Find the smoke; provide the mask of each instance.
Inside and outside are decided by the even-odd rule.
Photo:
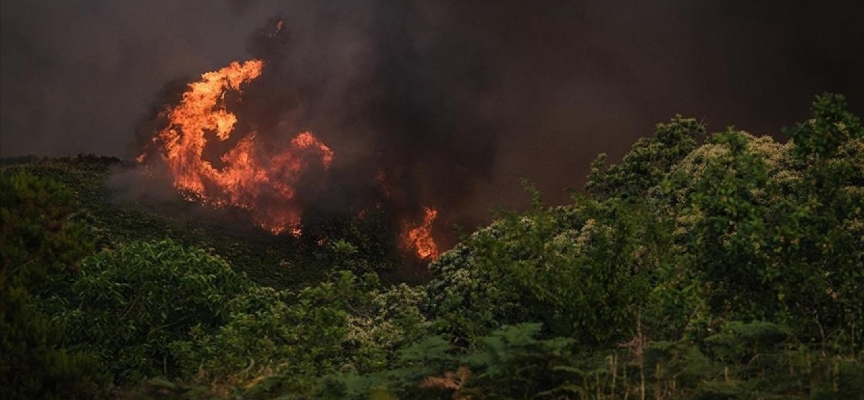
[[[243,15],[243,14],[257,3],[258,3],[258,0],[229,0],[230,8],[231,6],[232,11],[239,15]]]
[[[403,18],[417,10],[397,10],[383,32],[373,21],[386,13],[367,4],[357,9],[324,5],[309,14],[323,16],[317,20],[273,17],[253,33],[247,42],[247,58],[263,59],[265,67],[261,76],[242,88],[242,95],[225,98],[238,121],[230,140],[206,147],[204,157],[219,169],[220,157],[254,131],[256,142],[265,142],[264,148],[282,149],[297,133],[310,130],[334,150],[336,162],[328,174],[306,174],[299,187],[297,201],[320,213],[352,213],[376,207],[384,207],[392,217],[389,223],[393,231],[406,222],[422,220],[424,207],[430,206],[444,210],[455,208],[468,198],[477,182],[491,177],[497,140],[491,120],[476,105],[487,89],[480,59],[453,59],[447,56],[454,49],[433,43],[418,47],[411,29]],[[150,160],[161,151],[159,142],[150,140],[166,123],[164,110],[178,101],[185,87],[172,82],[164,87],[154,107],[137,129],[136,152],[144,148]],[[396,60],[387,54],[401,54]]]
[[[776,134],[782,126],[804,119],[812,96],[827,90],[846,94],[855,113],[864,111],[864,24],[859,24],[855,2],[810,3],[723,1],[607,2],[502,0],[492,3],[456,1],[278,1],[274,0],[186,1],[91,1],[9,0],[0,5],[2,53],[0,60],[0,155],[91,153],[129,156],[129,148],[140,149],[159,122],[157,104],[171,104],[186,82],[235,60],[260,57],[268,61],[266,73],[245,91],[238,129],[264,131],[274,143],[309,129],[335,150],[336,157],[327,188],[306,192],[307,200],[336,210],[371,196],[382,175],[400,209],[408,213],[421,213],[423,204],[440,208],[442,223],[459,222],[468,225],[486,216],[486,209],[497,204],[525,205],[518,179],[533,181],[552,203],[566,201],[565,187],[580,187],[590,162],[600,151],[619,158],[636,138],[652,133],[654,124],[679,113],[701,118],[717,131],[731,124],[758,134]],[[285,34],[269,36],[277,16],[286,22]]]

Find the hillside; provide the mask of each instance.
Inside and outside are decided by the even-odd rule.
[[[257,284],[277,288],[301,288],[321,280],[334,269],[374,269],[395,279],[414,281],[421,279],[415,274],[402,274],[396,277],[393,263],[406,261],[385,246],[394,247],[386,239],[369,232],[380,228],[372,215],[364,221],[337,215],[314,216],[318,223],[309,235],[301,239],[286,235],[277,236],[255,226],[247,212],[237,209],[204,207],[186,200],[178,193],[149,181],[135,178],[135,165],[115,158],[81,155],[70,158],[44,158],[28,157],[2,160],[3,174],[25,173],[32,176],[48,178],[62,184],[72,194],[75,211],[74,219],[91,226],[96,248],[110,248],[131,242],[170,238],[181,244],[205,249],[226,260],[237,270],[245,273]],[[332,243],[341,240],[352,240],[358,251],[349,257],[333,252]],[[329,235],[327,245],[319,244],[317,236]],[[137,184],[153,186],[138,190],[132,186]]]
[[[488,227],[477,230],[430,265],[431,280],[423,283],[411,262],[397,253],[392,237],[373,217],[322,216],[307,236],[273,235],[253,225],[243,211],[205,209],[174,195],[134,195],[117,179],[135,167],[116,159],[93,157],[4,160],[0,174],[2,190],[2,297],[0,383],[15,398],[108,398],[605,399],[717,399],[794,398],[859,399],[864,390],[864,132],[860,117],[847,112],[843,96],[823,95],[814,100],[811,118],[785,130],[788,143],[732,129],[710,134],[698,120],[676,116],[636,143],[619,164],[607,165],[604,154],[593,163],[585,189],[567,206],[546,206],[540,193],[525,184],[534,205],[529,211],[499,213]]]

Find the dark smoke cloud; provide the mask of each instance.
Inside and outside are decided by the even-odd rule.
[[[580,187],[590,162],[600,151],[619,158],[636,138],[652,133],[653,125],[677,113],[703,118],[717,131],[731,124],[758,134],[771,134],[806,117],[811,96],[826,91],[845,93],[857,114],[864,110],[864,28],[856,2],[718,1],[587,2],[579,1],[315,1],[237,0],[226,1],[7,1],[0,6],[2,53],[0,60],[0,155],[9,156],[26,154],[59,155],[87,152],[125,156],[130,145],[141,146],[135,127],[141,128],[155,99],[177,93],[168,82],[183,82],[235,60],[259,56],[272,61],[272,69],[249,89],[261,94],[240,119],[286,135],[309,129],[338,151],[333,180],[344,187],[343,197],[360,196],[369,183],[356,176],[372,176],[383,165],[404,204],[432,203],[442,208],[451,222],[458,216],[483,216],[487,208],[498,203],[525,204],[518,178],[534,181],[553,203],[566,200],[565,187]],[[285,18],[288,31],[285,44],[258,40],[276,16]]]

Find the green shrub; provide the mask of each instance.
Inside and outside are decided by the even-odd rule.
[[[228,322],[236,299],[253,291],[254,285],[242,274],[234,272],[227,263],[203,250],[181,246],[169,240],[157,242],[135,242],[115,250],[105,250],[83,261],[81,275],[72,288],[77,298],[78,307],[69,311],[65,316],[71,328],[70,333],[75,342],[97,354],[119,382],[135,382],[145,377],[159,375],[174,377],[177,372],[177,360],[170,350],[172,342],[188,339],[192,328],[206,331],[214,330]]]
[[[181,361],[186,375],[199,374],[198,379],[222,384],[244,382],[257,377],[281,374],[287,383],[300,384],[335,371],[357,371],[366,373],[387,368],[400,348],[428,333],[427,325],[418,307],[423,292],[404,286],[382,287],[373,273],[359,279],[344,270],[319,285],[291,293],[262,288],[240,298],[236,309],[246,310],[233,313],[229,322],[213,333],[196,326],[189,341],[173,343],[172,348]]]

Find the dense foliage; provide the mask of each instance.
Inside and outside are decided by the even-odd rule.
[[[87,398],[98,392],[98,386],[106,384],[94,359],[90,354],[62,349],[66,326],[56,321],[42,305],[42,299],[50,293],[63,294],[64,283],[72,279],[81,258],[92,251],[92,243],[87,235],[85,227],[69,220],[73,212],[71,194],[56,182],[22,174],[0,174],[0,386],[7,395],[18,398]]]
[[[602,154],[592,165],[585,190],[570,205],[548,207],[528,184],[535,205],[527,212],[505,212],[429,265],[434,279],[418,286],[382,282],[374,272],[387,263],[384,237],[355,222],[324,215],[310,232],[327,240],[320,245],[285,238],[271,243],[220,236],[187,220],[161,217],[127,204],[107,204],[94,195],[107,174],[103,159],[78,159],[58,175],[56,160],[20,162],[3,167],[2,177],[2,383],[16,398],[106,396],[113,380],[113,397],[130,398],[551,399],[759,399],[778,398],[859,399],[864,390],[864,134],[860,118],[847,111],[842,96],[824,95],[814,101],[811,118],[786,130],[787,143],[732,129],[710,135],[697,120],[677,116],[637,143],[619,164],[608,165]],[[117,216],[136,215],[144,234]],[[296,272],[304,278],[279,280]]]
[[[135,242],[116,250],[106,250],[83,260],[80,275],[72,287],[76,306],[63,315],[70,327],[69,340],[86,345],[103,360],[117,379],[137,381],[147,376],[162,375],[173,376],[178,364],[169,348],[173,343],[186,338],[192,328],[211,330],[226,323],[236,303],[256,288],[244,275],[234,272],[224,261],[201,250],[184,248],[169,241],[156,242]]]

